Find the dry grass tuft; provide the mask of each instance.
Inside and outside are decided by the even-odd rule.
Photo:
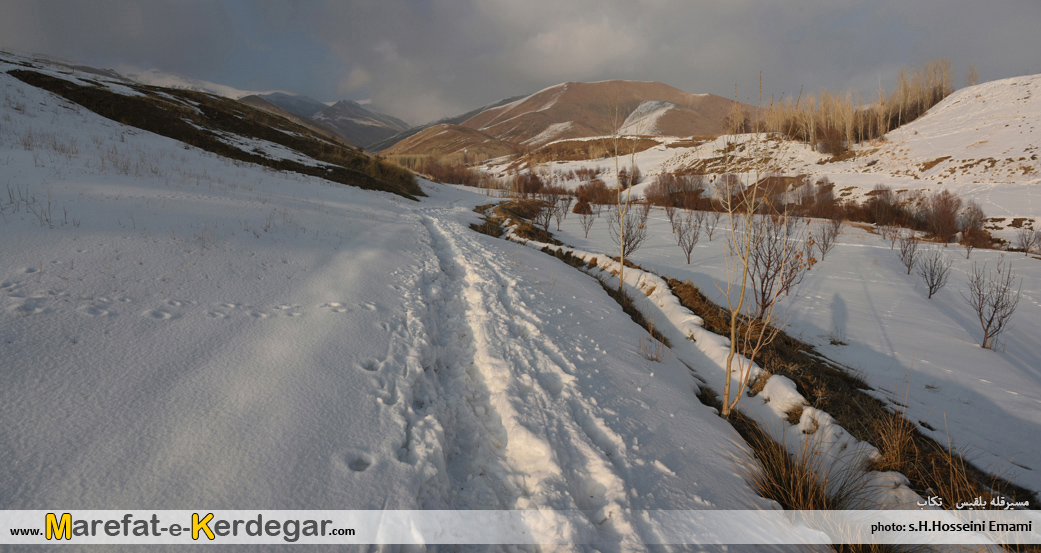
[[[910,461],[918,456],[918,449],[914,440],[914,426],[901,416],[896,414],[885,413],[872,420],[875,438],[872,442],[879,451],[880,455],[872,464],[872,469],[880,471],[895,471],[907,474]]]
[[[772,374],[766,371],[762,371],[750,385],[748,392],[749,397],[754,397],[761,393]]]

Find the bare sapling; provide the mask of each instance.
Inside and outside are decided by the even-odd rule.
[[[795,224],[796,218],[783,215],[757,217],[752,222],[750,249],[748,257],[752,293],[756,303],[754,319],[763,319],[772,308],[780,294],[786,294],[802,280],[809,265],[801,247],[803,240],[800,226]]]
[[[674,227],[674,231],[677,237],[677,241],[679,246],[685,255],[688,265],[691,263],[691,254],[700,237],[700,222],[693,212],[684,210],[684,213],[678,215]]]
[[[564,194],[557,197],[562,209],[562,219],[566,219],[567,215],[570,211],[574,200],[574,197],[570,194]],[[558,222],[558,231],[559,229],[559,220]]]
[[[890,224],[884,224],[877,227],[880,236],[885,240],[890,242],[891,250],[895,248],[895,244],[900,236],[900,232],[897,226]]]
[[[580,216],[580,224],[584,231],[585,235],[587,239],[596,217],[591,213],[582,213]]]
[[[548,232],[550,224],[552,220],[554,212],[554,207],[550,202],[542,201],[538,201],[535,207],[533,222],[541,227]]]
[[[625,214],[620,217],[618,210],[610,210],[608,218],[608,226],[612,239],[619,245],[623,264],[625,259],[638,249],[647,236],[646,223],[649,211],[631,206],[625,209]]]
[[[820,254],[820,258],[823,262],[827,253],[831,251],[835,246],[843,224],[841,220],[837,219],[829,219],[818,224],[812,233],[814,241]]]
[[[922,256],[921,261],[918,265],[918,273],[922,278],[928,289],[928,299],[932,298],[934,294],[944,287],[948,279],[952,262],[940,249],[933,249]]]
[[[630,139],[629,168],[624,171],[618,158],[623,140],[619,129],[624,119],[621,113],[620,100],[615,100],[613,107],[612,134],[608,138],[611,142],[615,165],[616,185],[615,208],[610,215],[608,227],[613,239],[620,249],[618,290],[622,292],[624,281],[625,258],[640,245],[646,236],[646,213],[643,217],[643,221],[638,221],[639,216],[631,212],[632,199],[631,192],[633,180],[630,176],[635,176],[636,172],[635,156],[637,145],[636,141]],[[626,236],[631,231],[635,236]],[[604,144],[605,150],[608,144]]]
[[[994,343],[1000,334],[1007,330],[1020,299],[1022,282],[1017,285],[1015,274],[1010,266],[1005,265],[1004,256],[999,261],[993,274],[987,273],[986,264],[981,266],[975,263],[968,279],[968,294],[961,294],[977,316],[983,330],[982,349],[993,349]]]
[[[705,229],[707,238],[711,242],[716,229],[720,220],[722,213],[718,211],[713,211],[708,213],[705,219]]]
[[[920,252],[918,248],[920,241],[914,233],[910,233],[902,234],[899,239],[899,253],[901,261],[907,269],[907,275],[911,274],[920,256]]]
[[[729,350],[726,360],[721,415],[726,418],[736,408],[751,377],[757,356],[775,337],[784,323],[774,314],[775,301],[768,301],[766,310],[753,309],[748,298],[753,282],[752,253],[760,237],[757,233],[755,222],[761,209],[787,208],[769,205],[770,195],[765,184],[767,175],[783,174],[777,160],[785,160],[790,137],[780,137],[781,151],[770,151],[770,145],[757,120],[754,132],[740,136],[729,134],[724,136],[723,159],[723,175],[730,178],[720,178],[715,187],[719,209],[728,215],[727,240],[730,246],[725,254],[726,282],[717,286],[726,302],[725,308],[729,316]],[[734,155],[741,140],[743,149],[741,153],[745,176],[741,178],[730,173],[738,165]],[[773,298],[781,293],[781,286],[773,286]],[[789,267],[783,265],[780,274],[787,272]],[[789,263],[797,257],[787,257]],[[760,108],[762,103],[760,86]]]
[[[552,214],[556,222],[556,230],[560,232],[560,225],[562,221],[566,216],[567,210],[571,202],[567,201],[565,206],[564,197],[557,195],[551,199],[552,210]],[[570,196],[565,196],[566,197],[570,199]]]
[[[1016,246],[1023,251],[1024,255],[1028,255],[1032,249],[1041,245],[1041,231],[1034,230],[1029,228],[1023,227],[1018,230],[1016,236]]]

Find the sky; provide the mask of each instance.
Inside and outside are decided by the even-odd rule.
[[[0,0],[0,48],[22,54],[43,54],[96,67],[154,69],[248,90],[282,90],[304,94],[325,102],[346,99],[370,101],[373,108],[417,124],[455,115],[509,97],[528,94],[562,82],[619,79],[660,81],[692,93],[711,93],[757,104],[761,73],[764,101],[787,94],[856,91],[866,99],[876,96],[879,85],[890,88],[899,70],[942,57],[952,61],[956,86],[961,86],[969,64],[974,64],[982,81],[1041,72],[1041,0],[567,0],[146,0]]]

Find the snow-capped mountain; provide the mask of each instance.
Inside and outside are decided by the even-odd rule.
[[[311,117],[315,120],[335,130],[348,141],[366,148],[372,144],[388,138],[409,128],[407,123],[391,116],[370,110],[355,101],[343,100],[314,113]]]

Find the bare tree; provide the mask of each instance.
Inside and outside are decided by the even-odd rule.
[[[589,233],[594,222],[596,217],[591,213],[582,213],[580,216],[580,222],[585,234],[585,238],[589,239],[588,238]]]
[[[536,202],[534,215],[532,220],[536,224],[541,226],[547,233],[554,214],[554,206],[549,202],[541,200]]]
[[[865,206],[876,225],[889,225],[894,224],[899,213],[899,204],[896,195],[891,188],[885,185],[879,184],[874,187],[869,197],[865,202]]]
[[[646,238],[647,234],[646,224],[648,211],[639,208],[635,209],[627,208],[624,215],[619,216],[619,210],[610,210],[608,218],[608,227],[612,238],[620,247],[622,261],[636,251]]]
[[[562,217],[566,220],[567,215],[570,211],[574,198],[570,193],[566,193],[557,197],[562,206]],[[559,228],[559,222],[558,225]]]
[[[707,212],[694,210],[688,210],[692,215],[694,221],[694,225],[697,227],[699,234],[702,228],[707,226]]]
[[[922,277],[928,288],[928,300],[938,291],[944,287],[948,279],[952,262],[940,249],[933,249],[923,255],[921,261],[918,265],[918,274]]]
[[[1016,236],[1016,241],[1017,247],[1023,250],[1025,255],[1029,255],[1031,249],[1038,246],[1041,246],[1041,232],[1029,228],[1023,227],[1018,230]]]
[[[692,251],[699,239],[700,235],[702,214],[701,219],[692,212],[686,210],[677,217],[674,227],[674,231],[677,236],[677,242],[686,257],[687,263],[691,264],[691,255]]]
[[[841,232],[842,225],[842,221],[838,219],[830,219],[818,224],[812,233],[812,236],[819,252],[822,262],[827,254],[833,249],[837,242],[837,238]]]
[[[958,214],[961,209],[962,201],[958,196],[947,190],[941,190],[928,197],[925,207],[926,222],[931,233],[945,243],[950,242],[952,237],[958,230]]]
[[[710,211],[706,217],[704,222],[705,226],[706,235],[709,241],[712,241],[713,236],[720,220],[722,214],[718,211]]]
[[[629,140],[629,169],[624,171],[619,160],[620,148],[623,141],[620,130],[623,120],[620,101],[616,99],[613,106],[612,133],[609,138],[612,144],[615,165],[616,185],[615,210],[610,214],[609,227],[613,239],[620,249],[618,290],[623,291],[625,262],[626,255],[637,248],[646,236],[646,215],[643,216],[643,221],[637,222],[640,216],[634,216],[629,212],[632,203],[631,188],[640,177],[635,162],[637,144],[636,140]],[[636,236],[626,236],[631,230]]]
[[[774,301],[759,318],[754,318],[750,302],[746,302],[751,284],[752,263],[750,258],[755,238],[753,223],[757,213],[769,196],[764,177],[781,171],[777,164],[786,159],[786,152],[772,152],[763,133],[755,132],[743,137],[742,165],[746,168],[746,186],[734,186],[740,182],[729,179],[717,184],[716,190],[721,210],[727,214],[729,219],[727,238],[731,246],[725,256],[727,278],[724,284],[717,285],[726,302],[725,308],[729,316],[729,350],[726,360],[721,415],[727,418],[743,396],[743,391],[748,385],[755,359],[776,336],[783,324],[773,313]],[[727,134],[723,151],[723,175],[727,174],[738,163],[734,157],[738,144],[738,137]],[[775,295],[781,293],[780,287],[775,287]],[[736,383],[737,390],[732,390],[732,383]],[[762,106],[760,86],[760,107]],[[782,139],[781,144],[789,143]]]
[[[968,283],[969,287],[968,295],[962,294],[963,297],[977,315],[984,334],[981,347],[985,349],[992,349],[995,341],[999,335],[1007,329],[1020,299],[1021,291],[1021,283],[1017,286],[1014,272],[1010,266],[1005,266],[1003,257],[999,261],[994,274],[990,275],[986,270],[986,264],[980,266],[974,263],[973,269],[969,276]]]
[[[801,246],[803,239],[796,218],[783,215],[759,217],[752,221],[750,248],[748,255],[750,276],[752,293],[756,303],[755,319],[763,319],[771,309],[774,302],[781,293],[787,294],[790,289],[801,281],[807,268]]]
[[[972,86],[977,84],[979,79],[979,75],[977,70],[974,64],[970,64],[966,73],[965,78],[965,86]]]
[[[666,214],[670,224],[673,228],[673,232],[676,233],[676,217],[677,207],[668,202],[664,207]]]
[[[567,212],[567,208],[570,204],[570,196],[555,195],[550,201],[552,208],[552,214],[556,221],[556,227],[557,231],[560,231],[560,225],[562,221],[566,216]],[[565,205],[564,197],[569,198]]]
[[[895,244],[900,235],[900,232],[897,226],[886,224],[888,225],[882,225],[877,227],[878,232],[883,239],[889,241],[891,245],[891,250],[895,248]]]
[[[918,248],[920,240],[912,233],[903,234],[899,239],[899,246],[900,258],[902,262],[907,269],[907,274],[910,275],[920,256],[920,252]]]
[[[959,228],[963,233],[968,231],[977,230],[982,230],[986,216],[980,204],[974,200],[969,200],[966,205],[959,218]]]

